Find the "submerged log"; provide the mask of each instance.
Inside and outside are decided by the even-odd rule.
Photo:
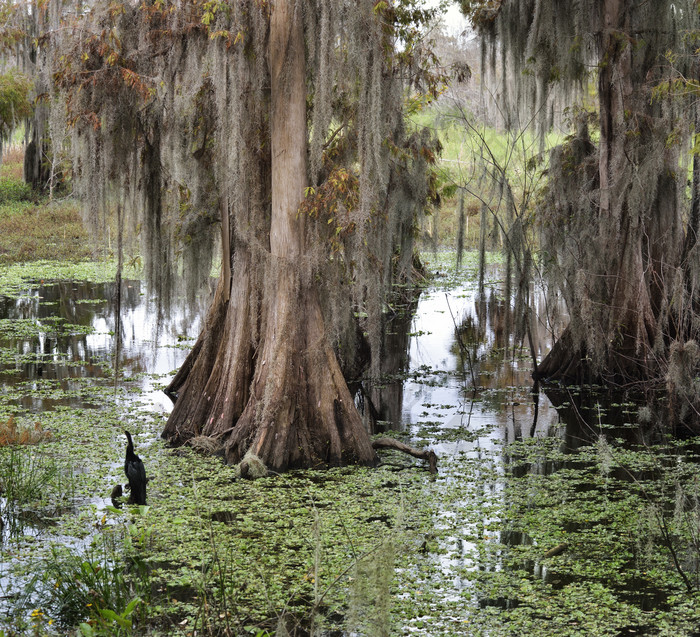
[[[568,549],[568,543],[562,543],[545,552],[543,556],[544,558],[548,558],[553,557],[559,555]]]
[[[377,439],[372,442],[373,449],[381,449],[385,448],[392,449],[405,453],[417,458],[427,460],[430,473],[437,474],[437,456],[434,451],[418,449],[410,446],[391,438],[384,437]]]

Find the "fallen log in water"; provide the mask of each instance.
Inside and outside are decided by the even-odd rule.
[[[372,443],[373,449],[380,449],[385,448],[397,450],[417,458],[427,460],[430,473],[433,474],[437,473],[437,456],[434,451],[428,450],[418,449],[405,444],[394,439],[385,437],[374,440]]]

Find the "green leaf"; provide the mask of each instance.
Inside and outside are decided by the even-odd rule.
[[[114,611],[110,609],[100,609],[99,614],[105,619],[109,621],[115,622],[121,627],[127,629],[131,627],[131,621],[120,616]]]
[[[142,602],[141,598],[137,597],[130,601],[125,610],[123,614],[125,618],[130,616],[138,605],[138,604]]]
[[[84,622],[79,625],[80,632],[83,637],[93,637],[95,634],[93,627],[89,624]],[[4,633],[3,636],[4,637]]]

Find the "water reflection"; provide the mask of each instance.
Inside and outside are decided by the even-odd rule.
[[[451,585],[443,585],[443,594],[446,600],[458,600],[470,585],[470,572],[503,568],[494,565],[482,539],[497,544],[505,539],[490,531],[500,524],[500,513],[506,505],[503,477],[506,469],[501,457],[504,445],[515,440],[557,435],[558,414],[544,394],[531,395],[531,360],[513,345],[505,330],[506,307],[498,288],[489,289],[481,298],[472,284],[446,290],[433,289],[423,292],[415,316],[408,351],[408,379],[405,383],[401,420],[416,439],[433,448],[440,458],[439,469],[449,490],[455,482],[463,498],[437,513],[436,530],[448,533],[437,567]],[[496,502],[487,514],[465,516],[462,511],[470,509],[470,502]],[[539,346],[546,347],[552,335],[545,330],[537,336]],[[511,531],[510,540],[526,543],[529,538]],[[466,461],[473,470],[468,475],[460,473]]]
[[[629,500],[635,503],[627,514],[633,520],[640,516],[639,530],[644,527],[644,515],[653,516],[652,526],[665,526],[675,515],[673,502],[679,500],[680,483],[672,477],[673,493],[667,493],[663,481],[685,464],[695,462],[684,449],[675,451],[667,430],[662,426],[640,426],[636,418],[638,397],[589,388],[551,388],[547,390],[548,399],[556,405],[561,423],[556,432],[556,444],[538,458],[524,458],[516,452],[503,455],[504,468],[508,475],[531,484],[533,495],[530,504],[514,503],[507,491],[504,495],[505,504],[518,508],[521,515],[538,515],[538,508],[550,499],[546,507],[561,511],[558,531],[566,538],[589,538],[590,544],[570,546],[569,541],[561,542],[552,537],[551,544],[538,549],[539,558],[510,564],[509,568],[530,573],[554,591],[587,580],[583,574],[576,574],[567,563],[554,561],[555,556],[573,553],[572,560],[588,559],[611,564],[599,574],[600,582],[615,593],[616,598],[645,612],[667,609],[672,587],[668,580],[641,576],[651,561],[652,548],[640,549],[641,542],[658,542],[658,538],[615,537],[616,507]],[[685,545],[679,538],[673,538],[674,551],[684,558],[683,569],[688,573],[698,574],[697,548]],[[500,533],[500,541],[505,547],[516,547],[533,544],[532,538],[518,530],[519,524],[514,521],[514,528],[507,528]],[[564,484],[556,499],[539,497],[539,493],[551,493],[551,484]],[[623,626],[619,635],[644,633],[649,627]],[[504,609],[518,604],[518,599],[488,601]],[[633,460],[624,460],[626,451],[631,451]]]
[[[532,386],[530,347],[517,348],[504,330],[507,312],[497,288],[480,297],[470,286],[448,291],[433,290],[423,293],[414,322],[402,418],[414,437],[438,451],[444,490],[454,490],[456,500],[436,513],[436,530],[446,535],[436,558],[438,571],[444,575],[442,597],[447,600],[463,600],[465,591],[472,591],[477,606],[512,610],[521,604],[517,586],[496,588],[494,594],[482,594],[473,586],[479,574],[528,573],[549,590],[564,590],[568,585],[588,586],[586,577],[558,567],[574,551],[573,560],[582,559],[581,551],[590,551],[590,560],[599,562],[597,537],[608,536],[605,502],[615,503],[616,494],[602,490],[598,480],[571,479],[562,494],[547,506],[565,508],[570,489],[585,505],[588,491],[595,502],[603,501],[603,512],[590,513],[591,520],[562,521],[561,532],[565,538],[577,533],[592,537],[592,545],[571,547],[554,534],[546,544],[535,546],[519,519],[512,520],[508,512],[518,508],[520,515],[539,516],[540,496],[565,475],[600,471],[589,456],[583,460],[576,452],[596,445],[602,436],[625,448],[648,447],[668,436],[663,427],[639,427],[635,402],[600,391],[548,388],[546,393]],[[666,608],[669,593],[652,580],[635,575],[639,570],[639,554],[622,561],[618,554],[609,557],[613,563],[622,562],[602,581],[620,600],[645,612]],[[613,463],[604,480],[651,484],[659,477],[653,470],[626,467]],[[547,451],[525,460],[510,452],[510,442],[545,439]],[[533,336],[539,358],[552,346],[552,331],[539,322]],[[511,478],[522,479],[530,488],[529,506],[522,509],[522,492],[514,492]],[[683,548],[686,566],[694,558]],[[539,558],[516,559],[524,553]],[[465,465],[471,472],[458,474]],[[621,627],[622,634],[633,626]],[[486,508],[474,504],[488,502]],[[690,564],[689,573],[698,570]]]
[[[648,414],[648,422],[641,426],[637,415],[643,397],[608,393],[602,388],[532,388],[532,363],[526,341],[516,348],[505,327],[507,320],[505,305],[496,287],[480,298],[470,286],[445,292],[433,289],[422,296],[414,322],[402,419],[415,437],[438,452],[444,489],[456,493],[453,502],[436,513],[436,530],[447,534],[436,560],[438,568],[450,585],[443,584],[443,599],[463,600],[465,591],[472,591],[477,606],[515,609],[523,602],[517,585],[509,585],[504,577],[489,595],[477,592],[478,572],[496,577],[510,572],[515,581],[525,573],[542,584],[545,591],[563,591],[569,587],[606,586],[617,601],[644,612],[668,610],[674,584],[647,576],[645,571],[654,560],[667,559],[666,573],[674,574],[671,553],[690,578],[698,577],[697,549],[670,535],[664,540],[664,525],[678,514],[676,501],[683,501],[683,489],[672,476],[696,473],[695,468],[677,469],[694,462],[686,451],[650,451],[658,443],[674,447],[659,413]],[[636,502],[628,515],[640,516],[640,529],[647,523],[655,534],[653,549],[644,548],[636,537],[616,537],[612,528],[620,528],[619,511],[630,501]],[[527,533],[520,517],[559,516],[563,519],[536,542]],[[540,359],[552,345],[552,331],[539,321],[533,334],[534,349]],[[513,451],[509,443],[537,439],[544,441],[541,454],[529,454],[526,460]],[[629,450],[641,451],[643,466],[618,460]],[[575,572],[585,562],[606,565],[592,574]],[[619,625],[619,635],[647,630],[649,626]],[[548,309],[541,294],[532,304],[543,312]],[[584,538],[584,545],[571,546],[561,538]],[[611,451],[607,441],[613,441],[617,451]],[[658,551],[653,559],[644,551]],[[465,465],[471,471],[458,474]]]
[[[498,289],[491,289],[486,297],[480,299],[472,285],[446,291],[436,290],[424,292],[416,313],[409,351],[409,379],[404,386],[403,422],[419,427],[434,419],[443,428],[477,430],[498,423],[498,443],[536,436],[546,436],[558,421],[556,412],[545,395],[539,392],[535,396],[524,388],[532,387],[532,363],[528,355],[514,347],[503,331],[506,311]],[[545,348],[551,345],[552,334],[538,323],[538,347]],[[474,442],[456,441],[446,445],[441,452],[453,454],[471,446]],[[541,416],[535,421],[536,408]]]
[[[167,314],[152,300],[147,297],[144,284],[137,280],[124,280],[121,287],[121,314],[120,333],[115,335],[115,283],[97,283],[68,281],[35,283],[18,298],[0,297],[0,376],[5,394],[21,385],[22,391],[15,403],[27,411],[38,412],[61,405],[76,407],[90,406],[80,393],[86,379],[108,379],[114,377],[116,340],[120,339],[120,358],[118,368],[123,379],[146,374],[156,376],[168,374],[177,369],[185,358],[187,342],[197,336],[206,302],[206,295],[200,295],[194,304],[182,302],[172,307]],[[171,404],[145,381],[144,386],[150,393],[150,399],[163,409],[170,409]],[[60,399],[42,396],[48,383],[61,390]]]
[[[369,433],[379,433],[389,430],[403,430],[402,411],[404,399],[404,380],[408,370],[409,354],[409,344],[411,337],[411,325],[419,300],[420,292],[416,292],[410,302],[400,305],[383,317],[383,341],[381,345],[378,380],[367,379],[363,381],[361,394],[358,406]]]

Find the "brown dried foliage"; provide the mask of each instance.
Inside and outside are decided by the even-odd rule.
[[[35,422],[33,428],[18,427],[16,422],[14,416],[10,416],[5,423],[0,424],[0,447],[19,445],[27,445],[36,444],[51,439],[52,435],[50,431],[44,430],[40,422]]]

